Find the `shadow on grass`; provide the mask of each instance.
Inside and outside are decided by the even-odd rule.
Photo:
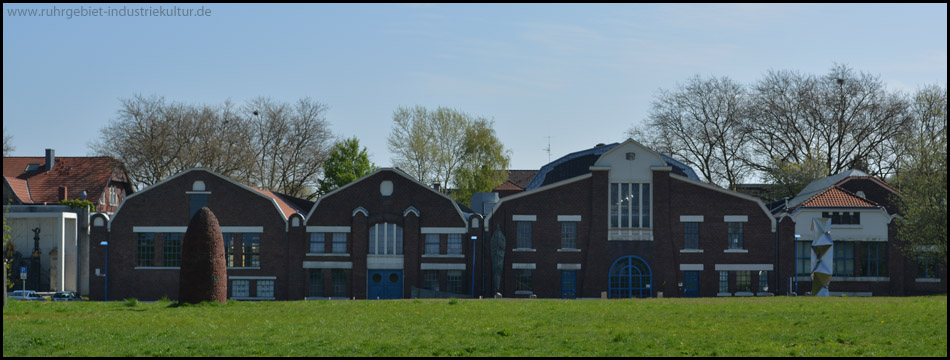
[[[177,302],[173,302],[166,307],[170,308],[174,308],[185,307],[183,308],[192,307],[225,307],[234,305],[237,302],[234,300],[227,300],[227,303],[222,303],[210,301],[204,301],[200,303],[196,304]]]

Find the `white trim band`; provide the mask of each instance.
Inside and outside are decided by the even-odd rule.
[[[512,269],[536,269],[536,264],[534,263],[512,263]]]
[[[702,215],[684,215],[680,216],[680,222],[704,222],[704,216]]]
[[[263,226],[221,226],[220,228],[222,233],[263,233]]]
[[[580,215],[558,215],[557,217],[557,221],[561,222],[563,221],[578,222],[582,221],[582,216]]]
[[[420,263],[420,270],[466,270],[466,264],[462,263],[463,264],[443,263]]]
[[[557,264],[557,269],[560,270],[581,270],[582,265],[580,264],[559,264],[561,263]]]
[[[715,271],[773,271],[773,264],[715,264]]]
[[[309,233],[351,233],[351,226],[307,226],[305,230]]]
[[[680,271],[704,271],[704,264],[680,264]]]
[[[303,268],[306,269],[352,269],[352,262],[340,262],[318,261],[303,261]]]
[[[512,215],[512,221],[537,221],[537,215]]]
[[[422,234],[466,234],[468,231],[467,227],[421,227],[420,232]]]
[[[748,222],[748,216],[746,215],[728,215],[724,216],[724,222]]]

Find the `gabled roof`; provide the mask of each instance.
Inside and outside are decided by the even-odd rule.
[[[878,207],[879,205],[869,200],[859,197],[852,193],[837,186],[833,186],[820,192],[801,202],[798,207]]]
[[[45,170],[46,157],[3,157],[3,176],[21,202],[29,204],[55,203],[59,201],[59,188],[66,185],[68,193],[67,197],[71,199],[78,199],[81,191],[87,191],[87,199],[94,202],[102,195],[111,179],[122,182],[129,183],[120,168],[118,161],[110,157],[66,157],[56,156],[53,169]],[[131,184],[126,190],[132,191]],[[32,164],[39,164],[39,166],[29,166]],[[29,167],[33,171],[26,171]]]
[[[898,191],[884,182],[859,170],[852,169],[830,176],[813,181],[809,184],[793,198],[788,201],[787,206],[789,209],[798,207],[805,201],[829,188],[842,184],[852,179],[871,179],[893,192],[898,194]],[[879,206],[875,204],[874,206]]]
[[[510,180],[508,180],[503,183],[499,185],[492,189],[493,192],[502,191],[522,191],[525,189],[524,188],[516,184]]]
[[[539,170],[508,170],[508,181],[511,181],[515,185],[523,189],[529,184],[530,184],[534,177],[538,174]]]

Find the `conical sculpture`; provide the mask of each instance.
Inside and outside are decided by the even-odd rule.
[[[814,218],[812,224],[812,229],[815,233],[816,239],[812,242],[811,249],[812,275],[812,295],[817,296],[829,296],[829,292],[828,288],[833,274],[833,242],[830,233],[830,219],[826,218]]]
[[[209,208],[203,206],[191,219],[182,243],[179,288],[179,302],[195,304],[206,301],[225,303],[227,299],[227,279],[225,255],[222,235],[218,221]]]

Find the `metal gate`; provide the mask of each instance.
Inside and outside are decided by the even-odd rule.
[[[652,297],[652,272],[649,266],[643,259],[636,256],[625,256],[615,261],[610,268],[608,287],[608,294],[610,298],[631,298],[635,297],[640,298]]]

